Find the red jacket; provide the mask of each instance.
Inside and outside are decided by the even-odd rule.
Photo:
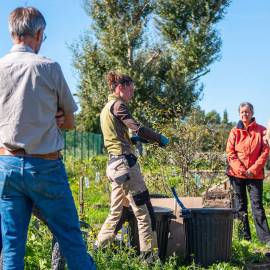
[[[243,124],[240,120],[237,127],[233,128],[230,133],[227,143],[227,147],[226,147],[228,167],[227,172],[228,175],[246,179],[249,178],[244,174],[248,170],[254,175],[252,179],[264,179],[264,167],[269,155],[269,149],[268,144],[263,143],[263,133],[266,129],[266,128],[256,123],[255,119],[250,124],[246,130]]]

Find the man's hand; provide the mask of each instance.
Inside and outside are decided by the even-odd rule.
[[[245,174],[245,176],[249,178],[253,178],[254,176],[255,175],[251,172],[247,170]]]
[[[56,114],[55,116],[57,127],[60,128],[62,127],[65,121],[65,119],[64,112],[60,109],[59,109]]]
[[[263,140],[264,144],[268,144],[267,136],[266,133],[267,135],[267,130],[264,130],[263,133]]]

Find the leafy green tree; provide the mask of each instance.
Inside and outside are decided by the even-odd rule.
[[[223,114],[223,118],[222,123],[227,124],[228,124],[229,120],[228,122],[228,114],[227,110],[224,110]]]
[[[208,124],[220,124],[221,122],[221,118],[219,114],[214,110],[213,110],[209,112],[205,115],[205,119]]]
[[[221,116],[214,110],[206,113],[198,106],[193,108],[191,112],[186,116],[182,122],[182,124],[188,124],[194,127],[202,126],[204,131],[200,133],[201,142],[200,147],[196,147],[198,152],[210,152],[208,151],[217,152],[224,152],[225,150],[227,140],[229,133],[231,129],[234,125],[234,123],[230,122],[228,117],[225,124],[222,119],[221,122]],[[167,130],[170,129],[166,127]]]
[[[209,65],[218,59],[221,41],[215,29],[215,24],[223,17],[225,9],[231,0],[169,0],[165,1],[137,0],[90,0],[85,2],[85,9],[92,22],[91,32],[85,35],[80,42],[73,46],[74,60],[74,65],[78,72],[80,79],[78,93],[81,106],[81,111],[78,117],[78,122],[81,129],[97,132],[99,131],[99,113],[106,100],[108,91],[105,80],[105,74],[112,69],[132,75],[136,83],[136,93],[133,108],[135,116],[144,122],[164,123],[169,119],[187,115],[200,96],[203,86],[199,84],[199,78],[209,72]],[[155,36],[154,40],[149,40],[149,34]]]

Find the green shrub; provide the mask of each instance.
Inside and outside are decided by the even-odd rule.
[[[92,252],[93,245],[100,227],[108,213],[108,207],[110,199],[110,185],[105,175],[105,171],[107,159],[106,156],[93,157],[91,160],[74,161],[69,158],[66,163],[69,178],[73,194],[78,208],[79,179],[83,176],[89,178],[89,187],[84,189],[84,214],[79,217],[89,223],[92,228],[88,233],[87,241],[90,252]],[[122,269],[137,270],[145,270],[149,269],[160,270],[194,270],[205,269],[194,264],[186,265],[180,258],[174,257],[169,258],[163,266],[157,260],[156,264],[150,267],[140,261],[133,250],[129,248],[120,248],[116,246],[115,248],[108,248],[93,254],[99,269],[114,270]],[[45,225],[41,222],[33,218],[30,223],[25,262],[25,270],[41,270],[50,269],[51,258],[51,234]],[[242,241],[238,238],[237,231],[237,221],[235,224],[233,240],[232,260],[228,263],[220,263],[212,265],[207,269],[214,270],[232,270],[243,269],[249,263],[256,262],[260,262],[265,260],[264,254],[268,249],[256,239],[256,234],[254,224],[250,216],[252,236],[254,240],[252,242]],[[169,185],[176,184],[181,185],[182,178],[178,178],[179,169],[175,166],[168,164],[160,165],[159,161],[154,157],[144,157],[140,159],[146,179],[150,188],[151,192],[158,192],[165,190],[170,196]],[[268,196],[270,189],[270,183],[265,182],[264,191],[264,202],[267,214],[269,211],[270,199]],[[97,180],[96,172],[100,172]],[[161,186],[166,183],[167,187]],[[156,176],[158,181],[154,182]]]

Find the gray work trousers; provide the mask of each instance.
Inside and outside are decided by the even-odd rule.
[[[148,252],[158,248],[157,245],[157,238],[155,228],[155,223],[151,204],[149,194],[139,167],[138,163],[135,163],[131,168],[127,163],[124,156],[120,157],[114,162],[109,163],[106,174],[111,182],[112,191],[111,192],[111,201],[110,212],[98,235],[97,243],[99,247],[104,246],[115,238],[120,220],[122,215],[123,207],[128,205],[128,201],[131,206],[138,223],[138,227],[140,247],[140,252]],[[118,181],[124,181],[122,183]]]

